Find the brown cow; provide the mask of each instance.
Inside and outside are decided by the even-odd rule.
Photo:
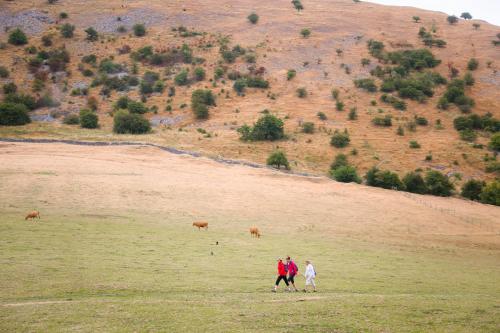
[[[202,228],[206,228],[204,229],[208,230],[208,222],[203,222],[199,221],[201,222],[193,222],[193,226],[198,227],[199,231]]]
[[[25,218],[25,220],[38,218],[39,219],[40,219],[40,215],[39,211],[31,211],[30,214],[29,212]]]
[[[259,229],[256,227],[251,227],[250,229],[250,233],[253,238],[254,236],[258,238],[262,237],[261,236]]]

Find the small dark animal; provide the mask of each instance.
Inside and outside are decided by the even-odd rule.
[[[40,215],[39,211],[31,211],[30,214],[29,212],[25,218],[25,220],[38,218],[39,219],[40,219]]]
[[[202,228],[206,228],[204,229],[208,230],[208,222],[203,222],[199,221],[201,222],[193,222],[193,226],[196,227],[198,227],[199,231]]]

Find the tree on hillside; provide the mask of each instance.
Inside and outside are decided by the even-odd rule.
[[[28,43],[28,39],[26,35],[21,29],[18,28],[14,30],[9,34],[8,42],[13,45],[24,45]]]
[[[447,19],[448,23],[451,24],[456,24],[458,22],[458,18],[454,15],[450,15],[452,16],[448,16]]]
[[[413,16],[413,19],[415,23],[419,23],[420,19],[420,17],[418,16]]]
[[[280,150],[275,150],[277,151],[272,152],[266,161],[267,165],[272,166],[278,169],[280,169],[282,165],[286,170],[289,170],[290,168],[288,160],[284,152]]]
[[[466,20],[468,20],[472,19],[472,15],[468,12],[463,12],[465,13],[462,13],[460,17]]]
[[[308,38],[311,34],[311,30],[307,28],[303,28],[305,29],[302,29],[300,33],[301,33],[301,34],[304,38]]]
[[[256,13],[252,13],[247,17],[249,21],[253,24],[256,24],[258,22],[259,18],[259,17]]]
[[[98,32],[92,27],[90,27],[85,30],[85,31],[87,34],[87,40],[90,41],[97,41],[98,39]]]

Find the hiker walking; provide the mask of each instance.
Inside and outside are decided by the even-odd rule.
[[[289,284],[287,279],[287,275],[285,266],[281,258],[280,258],[276,261],[278,261],[278,277],[275,283],[274,290],[273,288],[272,292],[277,292],[278,287],[281,280],[283,280],[287,287],[286,291],[290,291]]]
[[[286,263],[285,268],[288,274],[288,282],[291,283],[291,284],[295,290],[295,291],[299,291],[298,290],[295,285],[294,280],[295,277],[298,273],[298,268],[297,266],[292,259],[288,256],[286,259]]]
[[[305,284],[305,288],[302,291],[307,292],[308,285],[313,287],[313,292],[316,292],[316,287],[315,282],[316,272],[310,260],[306,260],[306,267],[305,271],[304,276],[306,280]]]

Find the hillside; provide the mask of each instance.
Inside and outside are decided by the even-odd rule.
[[[278,147],[286,153],[294,170],[326,175],[336,154],[345,153],[361,175],[374,165],[403,175],[412,170],[438,170],[452,177],[457,186],[472,178],[490,181],[498,175],[498,163],[493,160],[494,153],[487,148],[492,132],[477,129],[470,142],[462,140],[453,123],[454,118],[465,115],[453,104],[446,110],[437,109],[437,104],[446,89],[445,85],[435,85],[433,95],[420,102],[406,98],[406,111],[400,111],[381,101],[382,92],[371,93],[355,87],[354,79],[373,78],[379,89],[383,80],[369,74],[378,65],[391,65],[369,54],[368,40],[384,42],[386,52],[426,48],[418,32],[423,26],[434,38],[446,41],[446,46],[428,48],[440,63],[429,70],[450,80],[449,67],[459,69],[458,79],[464,77],[470,58],[478,59],[479,67],[472,72],[475,84],[465,88],[466,95],[475,101],[470,114],[500,118],[500,54],[492,42],[500,31],[498,27],[474,19],[449,25],[446,14],[401,7],[389,7],[354,1],[303,0],[304,10],[297,11],[288,0],[261,2],[249,0],[228,1],[94,1],[58,1],[50,5],[44,0],[31,1],[1,1],[0,40],[7,41],[6,28],[20,27],[28,34],[29,44],[20,47],[8,44],[0,51],[0,62],[11,71],[9,78],[0,79],[1,85],[14,81],[20,91],[39,96],[50,93],[55,106],[39,108],[31,112],[33,123],[19,127],[0,126],[0,137],[74,138],[92,140],[121,140],[151,142],[214,156],[265,163],[268,154]],[[98,74],[100,61],[113,56],[112,63],[122,65],[119,71],[140,78],[148,71],[156,72],[163,83],[163,92],[147,93],[144,98],[146,106],[153,109],[144,116],[154,124],[152,133],[139,136],[113,134],[113,104],[124,94],[135,100],[141,100],[138,86],[118,93],[115,88],[101,95],[103,86],[89,87]],[[66,67],[69,75],[59,71],[48,73],[44,82],[33,92],[36,69],[30,73],[27,62],[35,56],[24,51],[28,45],[49,51],[64,47],[68,52],[70,60]],[[273,142],[243,142],[237,130],[240,126],[253,124],[266,109],[284,120],[287,139]],[[176,61],[154,65],[145,61],[136,61],[138,74],[132,74],[134,70],[131,54],[148,45],[163,55],[180,48],[184,43],[191,50],[195,65]],[[100,128],[91,130],[62,124],[63,117],[87,107],[89,97],[96,97]],[[191,93],[198,88],[211,89],[216,96],[216,106],[210,107],[208,120],[197,120],[191,110]],[[268,89],[247,88],[241,97],[233,88],[234,82],[227,76],[251,74],[268,81]],[[205,78],[182,86],[176,85],[173,78],[185,68],[189,68],[189,78],[198,66],[206,70]],[[225,44],[230,51],[236,44],[247,50],[231,64],[222,59],[219,50]],[[348,129],[350,144],[344,148],[334,148],[329,144],[333,132]],[[73,38],[63,38],[58,30],[65,22],[75,26]],[[392,116],[392,127],[374,126],[373,118]],[[132,32],[133,24],[144,23],[147,31],[145,37],[135,37]],[[88,41],[84,30],[93,26],[99,34],[98,41]],[[313,122],[316,130],[313,134],[302,133],[303,122]],[[343,111],[337,111],[332,89],[339,90],[338,101],[344,104]],[[82,57],[96,54],[96,65],[82,64]],[[52,35],[52,47],[42,47],[42,36]],[[259,17],[257,24],[251,24],[246,17],[254,11]],[[414,125],[415,116],[427,119],[427,126]],[[223,77],[213,81],[215,70],[220,67],[224,69]],[[304,27],[310,29],[311,35],[306,39],[299,34]],[[298,88],[305,88],[307,95],[304,99],[297,96]],[[296,70],[296,77],[287,81],[287,70]],[[356,108],[357,119],[348,120],[351,108]],[[88,88],[88,96],[71,96],[82,90]],[[418,141],[419,149],[410,149],[409,141]],[[318,118],[318,112],[325,113],[325,121]],[[68,18],[58,18],[61,12],[67,13]],[[420,17],[420,23],[413,22],[412,16]],[[397,134],[400,125],[405,135]],[[127,32],[117,32],[122,26]],[[262,66],[264,72],[255,74]],[[476,30],[472,24],[481,24]]]

